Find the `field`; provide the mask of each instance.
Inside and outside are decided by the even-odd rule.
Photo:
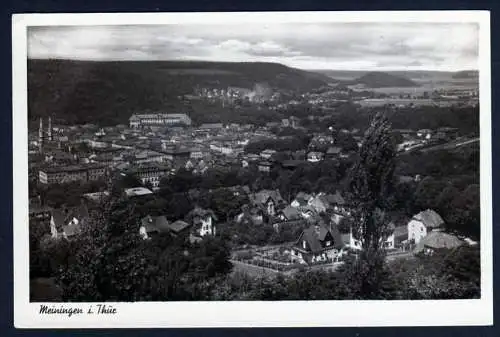
[[[376,88],[372,88],[352,89],[358,91],[372,91],[380,93],[389,94],[405,94],[420,95],[427,91],[429,93],[435,90],[477,90],[479,86],[477,82],[473,81],[457,80],[451,80],[447,82],[443,81],[434,82],[424,81],[419,82],[420,86],[416,87],[396,87]]]
[[[416,82],[419,85],[415,87],[393,87],[375,88],[367,87],[358,89],[352,88],[356,91],[371,91],[388,94],[412,94],[416,95],[441,89],[448,90],[466,90],[468,89],[477,90],[479,85],[478,78],[474,77],[462,78],[455,78],[456,73],[450,72],[420,71],[387,71],[387,73],[392,75],[401,76]],[[330,71],[317,71],[329,76],[334,79],[342,81],[351,81],[362,76],[368,72],[364,71],[348,71],[336,70]]]

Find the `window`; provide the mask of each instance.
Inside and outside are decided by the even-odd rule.
[[[331,241],[326,241],[326,245],[327,247],[331,245]]]
[[[306,246],[306,242],[304,239],[303,244],[303,249],[306,249],[307,245]]]

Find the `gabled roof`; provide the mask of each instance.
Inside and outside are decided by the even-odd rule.
[[[250,196],[250,198],[254,203],[259,204],[264,204],[271,198],[276,204],[281,202],[284,200],[283,199],[280,194],[279,190],[262,190]]]
[[[169,230],[169,223],[166,217],[164,216],[151,216],[149,215],[141,219],[141,225],[145,227],[147,233],[152,232],[165,232]]]
[[[285,217],[287,220],[291,220],[300,219],[301,217],[299,211],[295,208],[291,206],[288,206],[281,211],[281,212]]]
[[[335,238],[330,230],[323,226],[311,225],[303,231],[296,245],[300,247],[300,241],[305,240],[310,248],[311,252],[315,254],[321,252],[323,249],[321,242],[325,241],[325,240],[329,232],[332,236],[334,241],[333,244],[335,248],[342,247],[342,243],[336,241],[342,241]]]
[[[315,208],[309,205],[303,205],[305,206],[301,206],[297,207],[298,210],[303,213],[310,213],[315,214],[317,213]]]
[[[437,249],[450,249],[455,248],[460,246],[465,243],[457,237],[448,233],[435,231],[430,233],[420,240],[415,249],[416,253],[420,252],[426,248]]]
[[[431,228],[436,228],[441,226],[444,222],[440,215],[433,210],[428,209],[426,210],[421,212],[414,216],[413,219],[422,222],[426,227]]]
[[[168,227],[171,231],[177,234],[189,228],[191,225],[181,220],[178,220],[173,223],[171,223]]]

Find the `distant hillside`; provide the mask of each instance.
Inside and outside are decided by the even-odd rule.
[[[384,70],[384,73],[412,80],[416,82],[422,81],[447,80],[452,78],[453,72],[439,71],[417,70]],[[331,77],[334,82],[336,80],[341,81],[352,81],[364,75],[369,73],[369,71],[338,70],[314,70],[315,72]]]
[[[467,70],[463,71],[455,72],[452,77],[454,78],[452,79],[477,79],[479,76],[479,72],[476,70]]]
[[[348,82],[353,85],[361,84],[369,88],[374,88],[397,87],[415,87],[419,86],[417,83],[407,78],[400,76],[398,76],[383,72],[369,72],[356,79]]]
[[[314,72],[325,75],[329,77],[335,82],[340,81],[353,80],[367,73],[367,71],[363,71],[341,70],[334,70],[322,69],[320,70],[314,70]]]
[[[274,63],[242,63],[179,61],[137,61],[103,62],[56,60],[28,60],[28,101],[29,115],[32,119],[50,115],[62,118],[69,122],[80,123],[89,122],[109,124],[117,122],[125,123],[131,114],[147,110],[171,112],[183,112],[190,109],[179,100],[179,96],[191,93],[196,86],[224,88],[230,86],[251,88],[257,83],[266,83],[276,90],[292,92],[303,92],[326,85],[330,80],[327,76],[288,67]],[[211,119],[218,119],[215,114]]]

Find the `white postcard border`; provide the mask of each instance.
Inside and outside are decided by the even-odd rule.
[[[490,16],[488,11],[414,11],[389,12],[368,12],[279,12],[239,13],[117,13],[95,14],[17,14],[12,16],[13,84],[13,158],[14,298],[14,323],[17,328],[144,328],[159,327],[271,327],[338,326],[350,327],[367,326],[410,326],[493,325],[492,219],[491,116]],[[117,309],[117,315],[39,315],[40,303],[29,303],[28,180],[27,129],[27,26],[81,25],[119,25],[210,24],[256,22],[320,22],[476,22],[480,25],[479,36],[480,112],[480,173],[481,213],[481,299],[475,300],[421,301],[288,301],[262,302],[258,301],[210,302],[161,302],[105,303]],[[79,308],[86,312],[92,304],[94,312],[97,304],[87,303],[46,303],[50,305]]]

